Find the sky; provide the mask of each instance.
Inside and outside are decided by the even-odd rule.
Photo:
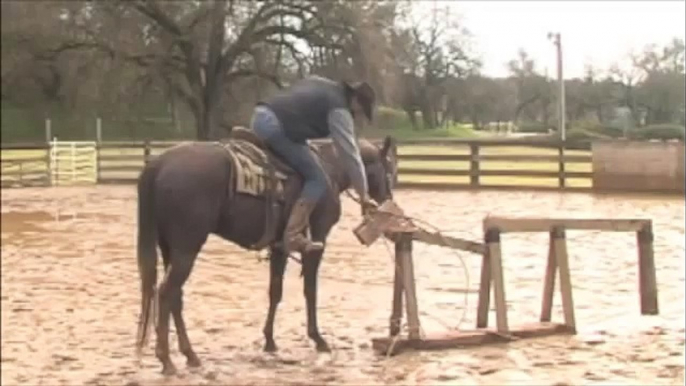
[[[658,1],[501,1],[473,0],[469,1],[421,0],[420,8],[432,8],[434,2],[440,7],[448,6],[462,18],[464,24],[473,34],[475,52],[479,53],[484,63],[483,73],[490,76],[507,76],[506,62],[515,58],[520,47],[525,49],[536,62],[539,70],[543,72],[548,71],[549,76],[556,77],[556,61],[555,46],[547,37],[548,32],[559,32],[562,36],[564,78],[582,77],[587,63],[603,70],[609,69],[614,63],[625,64],[630,51],[641,52],[646,45],[654,43],[666,45],[675,37],[685,38],[686,20],[686,0]]]

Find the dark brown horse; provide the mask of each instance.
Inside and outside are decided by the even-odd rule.
[[[170,358],[168,340],[170,315],[174,321],[178,337],[179,350],[185,355],[189,366],[200,366],[200,361],[191,346],[182,314],[183,286],[190,274],[197,256],[210,234],[215,234],[246,249],[270,248],[270,264],[269,308],[263,332],[265,339],[264,351],[272,352],[277,350],[273,335],[274,321],[277,307],[282,298],[283,278],[288,257],[279,246],[288,212],[301,186],[300,177],[268,152],[265,164],[238,162],[251,159],[246,149],[252,149],[252,160],[259,153],[250,143],[261,146],[257,139],[246,141],[235,138],[224,143],[189,142],[169,149],[144,167],[138,182],[138,260],[142,289],[142,300],[137,346],[139,354],[146,341],[148,326],[153,320],[152,311],[157,297],[156,355],[163,365],[163,374],[174,374],[175,368]],[[349,188],[350,181],[339,163],[331,141],[323,141],[312,145],[329,178],[329,190],[309,219],[312,240],[324,242],[341,215],[340,194]],[[379,203],[391,197],[396,175],[396,147],[391,137],[386,137],[381,148],[360,139],[363,162],[368,176],[370,196]],[[309,337],[314,341],[319,352],[331,351],[318,330],[316,306],[318,270],[323,252],[301,256]],[[159,246],[166,272],[156,292],[157,246]],[[257,181],[260,169],[282,174],[277,185],[272,178],[261,177],[264,183],[248,185],[245,181]]]

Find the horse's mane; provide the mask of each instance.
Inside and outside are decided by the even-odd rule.
[[[379,161],[379,148],[370,141],[362,138],[358,140],[361,156],[364,164],[371,164]]]

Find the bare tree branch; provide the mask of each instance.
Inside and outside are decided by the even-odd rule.
[[[244,69],[240,70],[236,70],[229,73],[226,78],[228,80],[235,80],[241,78],[256,76],[270,81],[280,89],[282,89],[283,85],[278,76],[278,75],[258,70],[251,70]]]

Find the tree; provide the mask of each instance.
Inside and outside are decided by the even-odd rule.
[[[283,63],[297,63],[303,55],[297,47],[298,40],[320,46],[335,46],[321,37],[327,27],[321,23],[319,7],[326,7],[325,3],[302,1],[247,2],[223,0],[200,2],[166,2],[155,0],[120,1],[111,3],[93,3],[90,8],[95,16],[90,23],[90,37],[97,40],[106,51],[157,74],[173,93],[184,101],[195,118],[198,139],[204,140],[217,135],[224,119],[222,111],[232,109],[225,103],[227,89],[243,78],[256,76],[264,78],[280,87],[279,67]],[[290,60],[285,58],[284,49],[290,56]],[[121,33],[113,33],[118,28]],[[123,32],[122,24],[127,27]]]
[[[392,39],[395,58],[401,77],[402,93],[401,104],[416,127],[414,112],[418,110],[422,113],[423,126],[428,129],[437,127],[439,120],[439,111],[447,95],[446,85],[449,80],[466,76],[477,70],[480,64],[469,51],[469,31],[461,25],[448,7],[441,9],[434,7],[428,17],[418,20],[415,13],[408,13],[404,20],[408,27],[398,29]]]
[[[642,54],[633,56],[633,64],[640,72],[642,80],[637,91],[637,102],[646,112],[646,124],[653,124],[679,122],[683,114],[685,102],[685,95],[684,84],[686,80],[684,69],[684,41],[680,39],[673,39],[671,43],[661,49],[653,45],[646,48]]]
[[[511,78],[515,85],[516,93],[516,106],[514,110],[512,119],[516,124],[522,116],[531,122],[542,118],[547,123],[549,116],[548,111],[552,102],[552,90],[547,80],[537,72],[536,68],[535,61],[529,57],[528,53],[520,48],[517,58],[509,61],[507,65],[511,74]]]

